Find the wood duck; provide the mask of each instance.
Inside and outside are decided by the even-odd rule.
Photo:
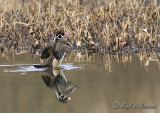
[[[46,59],[48,58],[47,64],[43,65],[35,65],[34,67],[38,68],[45,67],[51,67],[51,66],[55,67],[59,67],[59,66],[63,60],[64,56],[73,49],[73,45],[71,43],[64,39],[64,36],[66,36],[67,38],[68,34],[69,33],[65,33],[63,32],[65,31],[61,30],[57,32],[56,31],[54,38],[54,39],[47,47],[46,46],[42,52],[41,59]]]
[[[59,102],[64,103],[66,103],[71,100],[71,97],[67,96],[72,93],[76,90],[78,86],[73,84],[72,82],[68,81],[67,80],[62,70],[58,69],[55,70],[54,69],[52,74],[50,73],[48,73],[52,75],[47,75],[49,74],[45,75],[43,73],[42,78],[43,80],[46,85],[51,91],[55,93],[56,97],[57,98]]]

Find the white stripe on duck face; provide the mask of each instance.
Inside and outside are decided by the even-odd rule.
[[[53,41],[57,40],[55,39],[61,39],[57,37],[61,36],[62,38],[64,37],[60,34],[56,36],[55,34]]]

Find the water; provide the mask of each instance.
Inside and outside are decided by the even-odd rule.
[[[159,60],[150,56],[147,57],[143,54],[130,56],[126,55],[119,58],[119,55],[111,56],[109,55],[105,57],[101,55],[92,55],[91,57],[87,56],[82,59],[73,55],[71,59],[66,59],[62,66],[62,69],[53,72],[53,69],[37,69],[32,66],[35,64],[39,64],[39,57],[33,59],[30,54],[26,54],[16,55],[12,54],[7,56],[9,58],[3,57],[0,58],[0,113],[126,113],[130,112],[143,113],[156,113],[160,112],[160,102],[159,98],[160,90],[160,82]],[[69,88],[73,89],[67,94],[66,92],[67,97],[71,97],[71,100],[66,103],[67,104],[63,103],[56,98],[55,84],[46,85],[48,78],[50,78],[53,82],[57,77],[52,75],[57,73],[61,75],[63,84],[58,84],[60,88]],[[144,105],[152,107],[152,109],[144,109]],[[119,109],[115,109],[114,106],[118,104]]]

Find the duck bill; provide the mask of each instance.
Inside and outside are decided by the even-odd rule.
[[[65,33],[64,34],[65,37],[69,37],[69,35],[67,32]]]
[[[68,96],[67,101],[70,101],[71,99],[71,97],[69,97]]]

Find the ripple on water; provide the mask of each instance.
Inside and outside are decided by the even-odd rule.
[[[61,67],[61,68],[65,70],[70,70],[77,69],[81,69],[85,67],[77,66],[76,66],[72,63],[66,63],[59,66]]]
[[[16,64],[14,65],[0,65],[0,67],[19,67],[15,69],[6,69],[2,71],[5,72],[24,72],[22,73],[29,72],[44,71],[47,69],[45,68],[36,68],[33,66],[38,64]],[[62,68],[64,70],[70,70],[77,69],[81,69],[84,67],[76,66],[72,63],[66,63],[64,64],[63,64],[59,67]]]

